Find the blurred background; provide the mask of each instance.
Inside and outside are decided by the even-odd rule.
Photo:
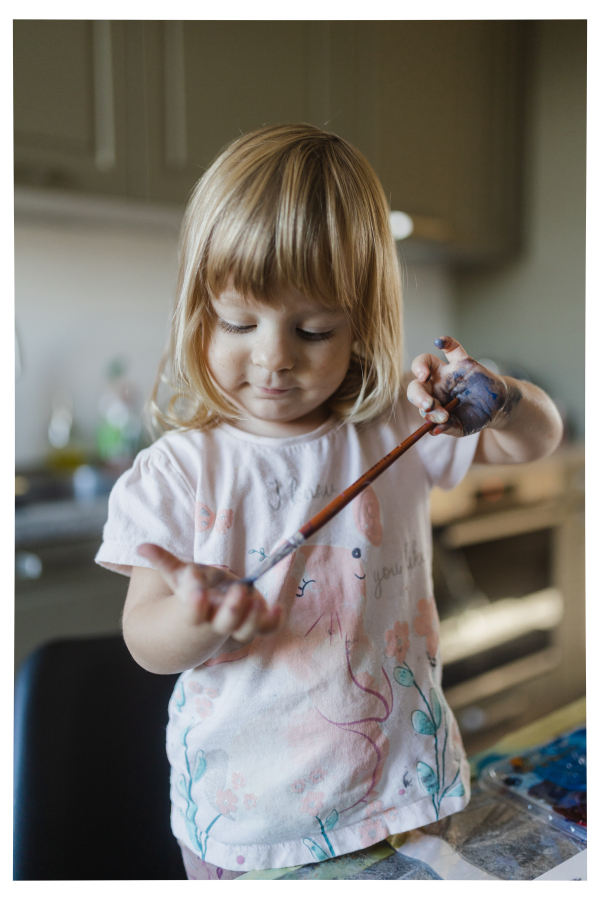
[[[390,202],[405,286],[405,365],[442,333],[454,334],[471,354],[501,372],[534,381],[555,398],[565,422],[565,442],[551,459],[515,469],[473,467],[464,483],[449,494],[433,493],[435,589],[441,616],[444,685],[470,749],[584,693],[584,590],[583,553],[586,21],[582,21],[156,21],[18,20],[14,22],[16,357],[16,667],[33,647],[56,636],[117,633],[127,580],[94,565],[111,484],[149,440],[141,415],[166,338],[176,276],[178,231],[187,196],[222,147],[237,135],[269,122],[306,121],[346,137],[365,153],[380,177]]]

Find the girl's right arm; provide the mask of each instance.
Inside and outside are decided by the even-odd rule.
[[[261,593],[238,583],[225,592],[214,590],[220,582],[237,580],[232,574],[220,568],[185,563],[155,544],[143,544],[137,551],[152,563],[155,568],[133,567],[123,614],[123,635],[128,648],[136,662],[148,671],[158,674],[175,674],[200,665],[215,655],[230,636],[243,643],[249,642],[255,635],[268,633],[276,629],[280,623],[282,611],[279,605],[269,609]]]

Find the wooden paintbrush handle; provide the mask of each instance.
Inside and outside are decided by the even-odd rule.
[[[414,432],[399,445],[377,463],[315,516],[299,530],[306,539],[316,532],[377,478],[394,462],[419,440],[436,427],[436,423],[427,422]],[[448,412],[452,412],[459,404],[459,399],[455,398],[444,407]]]
[[[436,427],[436,423],[426,422],[399,445],[378,462],[349,487],[300,528],[298,532],[288,539],[272,554],[266,558],[252,575],[240,580],[244,583],[252,584],[267,571],[300,546],[311,536],[328,522],[387,469],[392,463],[402,455],[422,437]],[[451,413],[459,404],[459,398],[454,398],[444,408]]]

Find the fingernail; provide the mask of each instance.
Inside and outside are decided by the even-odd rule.
[[[448,417],[448,413],[443,410],[439,410],[431,414],[432,420],[440,424],[446,421]]]
[[[446,342],[446,338],[442,337],[437,339],[434,342],[434,347],[435,345],[438,349],[442,349],[446,346],[447,340]]]

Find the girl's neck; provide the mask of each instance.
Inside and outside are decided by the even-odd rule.
[[[274,421],[251,417],[246,414],[237,419],[232,420],[227,423],[240,430],[262,437],[284,438],[295,437],[315,431],[329,419],[331,413],[326,405],[312,411],[307,415],[289,422]]]

